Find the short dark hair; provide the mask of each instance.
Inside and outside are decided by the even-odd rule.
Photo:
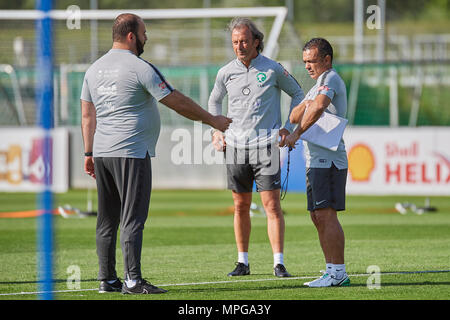
[[[259,53],[263,51],[264,47],[264,35],[250,19],[245,17],[238,17],[232,19],[228,26],[230,32],[231,32],[235,29],[243,27],[248,27],[253,36],[253,39],[257,39],[259,40],[259,44],[257,48],[256,48]]]
[[[131,32],[136,35],[137,35],[139,27],[139,23],[140,17],[134,14],[129,13],[119,14],[115,20],[112,29],[112,34],[113,42],[118,42],[123,41],[130,31]]]
[[[322,38],[314,38],[310,40],[304,45],[303,50],[304,51],[308,50],[312,48],[317,48],[319,53],[322,57],[324,57],[328,55],[331,57],[331,63],[333,60],[333,49],[331,45],[326,39]]]

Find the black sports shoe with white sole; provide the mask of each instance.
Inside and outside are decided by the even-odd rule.
[[[122,289],[122,282],[118,279],[116,279],[115,282],[111,283],[108,283],[108,281],[101,281],[100,284],[99,289],[99,293],[116,292],[120,292]]]
[[[123,283],[122,290],[122,294],[156,294],[165,293],[168,291],[155,286],[149,283],[145,280],[143,279],[139,279],[134,286],[130,288],[127,286],[125,282]]]
[[[250,269],[249,265],[246,265],[243,263],[236,262],[236,267],[232,272],[228,273],[228,276],[242,276],[249,275],[250,273]]]
[[[284,265],[282,264],[277,264],[274,268],[274,275],[278,277],[292,277],[292,275],[288,273]]]

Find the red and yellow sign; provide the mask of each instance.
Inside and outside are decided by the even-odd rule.
[[[366,128],[349,127],[344,134],[348,157],[349,167],[347,190],[348,194],[379,194],[450,195],[450,128]]]

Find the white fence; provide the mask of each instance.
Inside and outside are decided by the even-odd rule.
[[[418,34],[411,36],[399,34],[390,34],[386,36],[385,51],[381,54],[385,57],[381,60],[390,61],[444,61],[450,59],[450,34]],[[354,61],[354,50],[355,42],[353,36],[331,36],[327,38],[333,46],[337,61],[341,62],[350,61]],[[361,62],[375,62],[380,61],[379,53],[377,48],[379,40],[378,36],[365,36],[362,41],[362,49],[363,53]]]

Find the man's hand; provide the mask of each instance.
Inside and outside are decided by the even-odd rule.
[[[84,168],[85,172],[93,178],[95,179],[96,177],[94,167],[94,158],[91,156],[87,156],[85,157]]]
[[[285,146],[286,146],[290,148],[295,148],[295,145],[297,141],[298,139],[299,141],[300,135],[297,130],[287,136],[285,139]]]
[[[225,151],[226,145],[225,139],[223,133],[219,131],[215,131],[212,137],[212,143],[214,147],[216,150],[221,152]]]
[[[218,115],[213,117],[213,121],[212,125],[214,128],[223,132],[227,130],[229,126],[232,121],[233,120],[222,115]]]
[[[279,130],[279,134],[280,138],[281,138],[279,143],[279,147],[284,147],[285,145],[285,141],[286,137],[291,133],[285,128],[283,128]]]

